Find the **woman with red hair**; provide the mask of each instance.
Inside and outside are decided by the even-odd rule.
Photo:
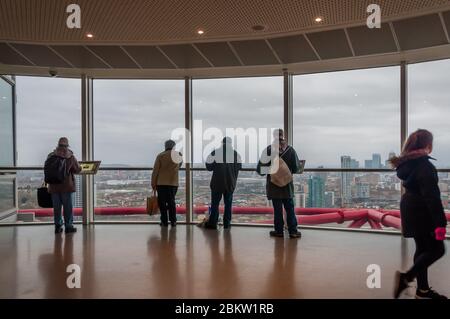
[[[447,223],[438,186],[438,176],[435,166],[430,162],[433,145],[433,134],[426,130],[420,129],[410,135],[405,144],[400,156],[391,158],[390,161],[397,172],[397,176],[401,179],[405,192],[402,197],[400,205],[403,237],[414,238],[416,249],[413,266],[405,273],[397,272],[394,290],[394,297],[398,298],[412,280],[417,279],[416,299],[448,299],[431,289],[428,282],[428,268],[445,254],[445,247],[444,243]]]

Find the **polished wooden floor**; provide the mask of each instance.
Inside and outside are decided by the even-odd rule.
[[[52,226],[0,227],[0,298],[391,298],[392,282],[395,269],[405,269],[411,261],[414,245],[411,241],[400,240],[400,236],[324,230],[303,230],[302,240],[273,238],[268,237],[269,228],[245,227],[234,227],[230,230],[206,230],[193,226],[180,225],[175,229],[161,228],[157,225],[142,225],[97,225],[85,228],[79,227],[79,232],[71,235],[54,235]],[[450,259],[448,255],[433,266],[430,273],[430,280],[436,290],[450,295]],[[369,264],[378,264],[382,269],[381,289],[368,289],[366,284],[367,274],[366,269]],[[81,268],[81,289],[69,289],[66,285],[67,274],[66,267],[71,264],[78,264]]]

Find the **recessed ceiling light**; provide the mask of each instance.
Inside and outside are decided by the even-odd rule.
[[[263,25],[254,25],[253,27],[252,25],[252,30],[257,31],[263,31],[267,28]]]
[[[323,22],[324,18],[323,20],[323,17],[319,16],[317,17],[313,20],[317,23],[319,23]]]
[[[204,30],[200,29],[198,31],[197,29],[197,34],[202,35],[204,34]]]
[[[87,33],[86,36],[88,38],[93,38],[94,37],[92,33]]]

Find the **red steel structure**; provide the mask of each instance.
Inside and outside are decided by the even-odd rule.
[[[401,226],[400,212],[396,210],[370,209],[324,208],[296,208],[295,210],[299,225],[316,225],[336,223],[341,224],[349,222],[347,228],[360,228],[367,224],[373,229],[380,230],[384,228],[392,228],[400,230]],[[97,207],[94,211],[96,215],[112,216],[129,215],[145,215],[146,211],[145,207]],[[273,208],[269,207],[233,207],[233,214],[242,215],[262,215],[273,214]],[[21,210],[17,213],[35,213],[35,217],[53,217],[53,209],[28,209]],[[194,214],[204,214],[208,212],[208,206],[199,206],[194,208]],[[272,224],[274,219],[259,220],[254,223],[262,224]],[[82,208],[74,208],[74,216],[82,216]],[[177,207],[177,214],[186,214],[186,208],[184,207]],[[450,213],[446,213],[447,220],[450,221]]]

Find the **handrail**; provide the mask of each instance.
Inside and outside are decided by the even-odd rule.
[[[355,173],[360,172],[389,173],[393,173],[396,171],[392,169],[383,169],[355,168],[305,168],[304,172],[308,173],[333,172],[339,173],[340,172],[351,172]],[[99,170],[102,171],[138,171],[153,170],[153,167],[146,167],[144,166],[140,167],[136,166],[130,167],[123,167],[115,166],[113,167],[100,167]],[[22,171],[43,170],[43,166],[24,166],[20,167],[0,167],[0,173],[15,173],[18,171]],[[207,171],[206,168],[198,167],[193,167],[190,171]],[[441,173],[450,173],[450,168],[440,169],[438,167],[437,171]],[[242,168],[242,171],[247,172],[254,172],[257,170],[254,168]],[[187,170],[183,167],[179,169],[182,171],[186,171]]]

